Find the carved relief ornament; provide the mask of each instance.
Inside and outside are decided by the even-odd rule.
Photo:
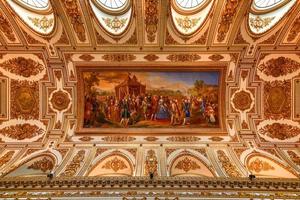
[[[146,28],[147,38],[149,42],[154,42],[155,40],[158,27],[158,20],[159,22],[158,15],[158,5],[159,1],[157,0],[146,0],[145,3],[145,16],[146,14],[145,20],[145,24]]]
[[[184,159],[180,160],[176,165],[175,168],[182,170],[186,172],[188,172],[192,170],[196,170],[201,168],[200,167],[197,163],[198,162],[194,161],[188,157],[186,156],[185,155]]]
[[[16,41],[16,38],[14,34],[13,35],[13,30],[9,22],[8,21],[0,11],[0,25],[1,23],[0,29],[10,41],[14,41],[12,42]]]
[[[63,0],[63,2],[65,6],[66,12],[69,17],[74,30],[77,35],[78,39],[82,42],[86,41],[85,29],[83,21],[82,14],[80,13],[80,9],[77,0]]]
[[[234,16],[236,15],[238,6],[241,1],[242,0],[226,0],[226,3],[225,8],[222,13],[221,20],[219,24],[217,37],[217,41],[220,42],[224,41],[225,38],[227,33],[228,33],[231,23],[232,24]]]

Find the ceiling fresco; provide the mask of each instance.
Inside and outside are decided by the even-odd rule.
[[[82,196],[124,199],[165,199],[208,198],[237,199],[248,198],[271,199],[277,196],[287,199],[299,198],[300,155],[300,1],[292,0],[255,1],[233,0],[62,0],[39,0],[31,1],[8,0],[0,2],[0,188],[0,198],[46,198],[78,197]],[[161,92],[169,92],[171,97],[176,89],[180,98],[170,100],[170,124],[158,120],[167,118],[162,111],[155,111],[156,122],[143,104],[156,98],[143,95],[149,88],[163,96]],[[71,178],[95,185],[100,176],[106,181],[112,181],[109,187],[121,187],[128,183],[121,180],[136,180],[122,191],[105,189],[101,192],[89,188],[81,192]],[[51,171],[58,180],[42,192],[29,186],[20,192],[13,189],[19,183],[8,182],[17,180],[40,181],[33,184],[50,184],[43,181]],[[266,187],[254,191],[243,190],[233,180],[241,181],[253,173],[257,178],[265,181]],[[177,191],[169,193],[160,189],[136,189],[143,186],[133,186],[140,180],[144,185],[150,175],[159,180],[155,185],[172,183]],[[191,88],[196,75],[207,74],[218,71],[218,82],[212,85],[202,77],[201,95]],[[199,113],[204,101],[209,105],[198,117],[206,126],[193,127],[194,112],[188,113],[185,105],[198,105]],[[197,177],[217,185],[215,191],[208,186],[202,191],[192,187],[188,193],[181,188],[184,180],[193,185],[199,185]],[[135,89],[128,100],[122,92],[129,80],[140,86],[137,94]],[[125,117],[126,101],[139,101],[140,96],[140,110],[130,110],[130,117]],[[106,111],[119,103],[123,101],[122,114],[114,118],[113,111]],[[105,102],[103,116],[93,114],[92,109],[100,110],[100,103]],[[268,180],[283,181],[278,192]],[[180,109],[185,113],[175,116],[176,105],[183,105]],[[61,190],[60,180],[69,185],[68,191]],[[92,92],[96,89],[104,94],[93,97]],[[136,127],[145,121],[150,124],[140,129]],[[225,191],[227,183],[237,190]],[[104,100],[114,90],[116,97]],[[284,180],[293,185],[284,190]],[[141,118],[133,119],[133,112],[140,114]],[[252,183],[254,188],[263,187],[256,183]],[[104,124],[99,121],[108,119]]]

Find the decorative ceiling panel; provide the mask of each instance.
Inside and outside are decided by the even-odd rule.
[[[178,34],[172,21],[171,2],[150,0],[141,1],[135,0],[130,1],[131,21],[123,34],[117,36],[106,31],[98,23],[89,1],[64,0],[60,1],[50,1],[56,20],[56,27],[50,36],[39,36],[26,27],[6,2],[0,2],[0,19],[3,23],[0,29],[0,103],[0,177],[1,198],[19,198],[52,197],[58,198],[95,197],[105,199],[155,199],[217,198],[221,199],[258,198],[271,199],[278,196],[288,199],[297,199],[299,195],[300,152],[299,83],[300,76],[299,35],[296,29],[299,16],[300,2],[294,2],[293,11],[286,15],[275,26],[259,37],[249,33],[248,20],[251,4],[245,1],[225,0],[206,1],[212,4],[212,10],[197,31],[190,35]],[[222,69],[218,84],[207,82],[208,72]],[[126,1],[107,1],[110,6],[124,8],[119,4]],[[255,181],[248,180],[249,174],[257,175]],[[198,0],[199,8],[207,2]],[[205,127],[192,127],[204,123]],[[134,126],[149,126],[141,129]],[[23,192],[16,191],[15,185]],[[218,85],[218,93],[214,94]],[[258,189],[253,192],[249,188]],[[220,127],[214,127],[218,122]]]

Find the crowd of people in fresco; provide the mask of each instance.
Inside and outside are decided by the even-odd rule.
[[[195,118],[200,119],[209,124],[217,124],[217,103],[213,102],[207,97],[175,97],[152,95],[140,95],[136,96],[132,95],[119,99],[114,96],[86,96],[85,99],[84,124],[85,127],[97,127],[97,124],[117,124],[122,127],[128,127],[129,125],[133,125],[141,121],[161,121],[166,122],[173,126],[178,125],[184,126],[193,123],[200,123],[191,119]]]

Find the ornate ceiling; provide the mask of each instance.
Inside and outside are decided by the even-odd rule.
[[[200,0],[196,1],[146,0],[116,1],[92,0],[44,0],[26,1],[8,0],[0,2],[0,177],[1,198],[32,197],[68,197],[85,196],[122,199],[160,199],[184,199],[190,197],[220,198],[227,199],[248,198],[271,199],[280,196],[287,199],[299,198],[300,148],[300,55],[298,50],[300,43],[300,1],[293,0],[273,1],[253,0]],[[99,70],[97,69],[141,69],[162,70],[171,68],[178,71],[196,69],[223,69],[222,88],[220,103],[222,128],[193,130],[182,133],[175,128],[162,133],[156,130],[135,132],[127,128],[106,133],[100,131],[82,129],[82,81],[79,69]],[[169,193],[156,187],[161,184],[174,184],[174,192],[171,188]],[[95,184],[105,185],[109,188],[125,187],[123,191],[115,189],[104,189],[101,193]],[[253,173],[261,182],[253,183],[244,179]],[[191,186],[199,184],[201,188],[186,190],[181,184]],[[55,182],[47,182],[46,174],[53,173]],[[80,184],[94,185],[96,189],[81,189]],[[134,187],[127,184],[130,180],[143,185]],[[146,182],[153,172],[155,181]],[[61,190],[64,184],[69,186],[67,191]],[[271,181],[278,182],[278,191]],[[232,190],[226,189],[226,184],[232,185]],[[28,184],[27,188],[21,183],[22,179]],[[209,184],[215,184],[217,189],[210,188]],[[101,176],[117,176],[108,179]],[[42,189],[32,185],[44,185]],[[15,187],[23,188],[20,193]],[[246,187],[254,187],[250,192]],[[146,188],[147,184],[153,189]]]

